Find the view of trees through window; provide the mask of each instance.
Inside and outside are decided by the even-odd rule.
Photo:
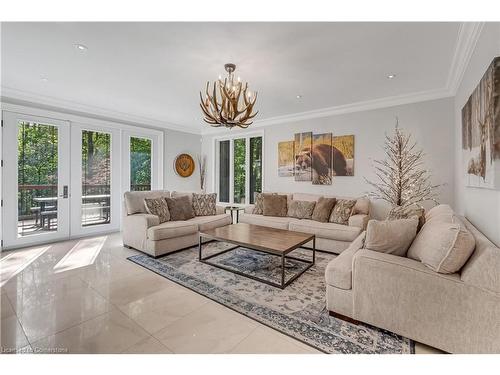
[[[225,140],[219,142],[219,174],[218,178],[219,184],[219,201],[222,202],[241,204],[250,203],[254,203],[254,192],[262,192],[262,137],[248,137],[244,138],[237,138],[231,141]],[[229,157],[230,159],[230,142],[232,143],[233,153],[233,167],[230,171]],[[229,182],[232,178],[233,184],[233,201],[230,202],[229,191]],[[247,191],[249,192],[249,197],[245,196]],[[248,165],[248,175],[247,172],[247,163]],[[246,159],[249,154],[249,160]]]
[[[87,130],[82,130],[82,226],[110,223],[110,217],[111,172],[111,157],[110,153],[111,145],[111,136],[109,133]]]
[[[18,235],[23,236],[36,233],[44,229],[49,229],[51,225],[45,225],[45,221],[49,217],[54,230],[57,226],[57,204],[58,182],[58,130],[56,126],[21,121],[18,125]]]
[[[234,203],[245,203],[246,175],[246,138],[240,139],[235,139],[233,143],[234,147],[234,198]]]
[[[130,140],[130,191],[136,191],[151,190],[151,157],[152,147],[150,139],[143,138],[131,137]]]

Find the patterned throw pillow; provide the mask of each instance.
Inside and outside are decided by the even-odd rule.
[[[254,195],[254,207],[252,213],[252,214],[256,214],[263,215],[263,193],[259,193],[255,192]]]
[[[144,201],[146,211],[150,214],[155,215],[159,217],[159,222],[161,223],[165,222],[170,221],[170,214],[168,206],[165,198],[145,198]]]
[[[291,200],[287,203],[288,209],[287,216],[296,218],[301,219],[311,219],[316,203],[317,202],[311,201],[307,201]]]
[[[331,213],[330,217],[329,222],[340,224],[347,225],[352,212],[353,208],[356,203],[356,200],[338,199]]]
[[[207,216],[216,215],[216,206],[217,194],[215,193],[205,194],[201,194],[193,193],[193,199],[192,203],[195,215],[198,216]]]

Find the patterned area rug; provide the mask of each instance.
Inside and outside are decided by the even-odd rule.
[[[127,258],[131,261],[234,310],[326,353],[362,354],[401,353],[414,353],[414,345],[411,340],[377,328],[363,324],[357,325],[329,316],[325,300],[326,288],[324,278],[324,271],[328,263],[335,255],[316,251],[316,264],[283,290],[268,285],[198,261],[198,248],[194,247],[156,259],[146,255],[137,255]],[[209,259],[212,263],[216,262],[238,270],[275,281],[280,272],[280,257],[261,253],[221,242],[211,242],[204,245],[204,256],[232,248],[233,250]],[[287,278],[299,271],[304,266],[302,262],[288,261],[286,265]],[[299,249],[293,252],[293,256],[310,260],[311,250]]]

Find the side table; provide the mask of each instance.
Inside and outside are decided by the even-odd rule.
[[[239,221],[239,213],[240,211],[244,211],[244,207],[238,206],[227,206],[223,209],[226,214],[228,210],[229,211],[231,215],[233,223],[238,223]],[[234,218],[234,217],[234,213],[236,213],[236,222]]]

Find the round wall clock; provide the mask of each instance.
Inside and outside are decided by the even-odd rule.
[[[180,154],[175,158],[174,165],[174,169],[177,174],[182,177],[188,177],[192,175],[194,171],[195,167],[195,163],[192,157],[188,154]]]

